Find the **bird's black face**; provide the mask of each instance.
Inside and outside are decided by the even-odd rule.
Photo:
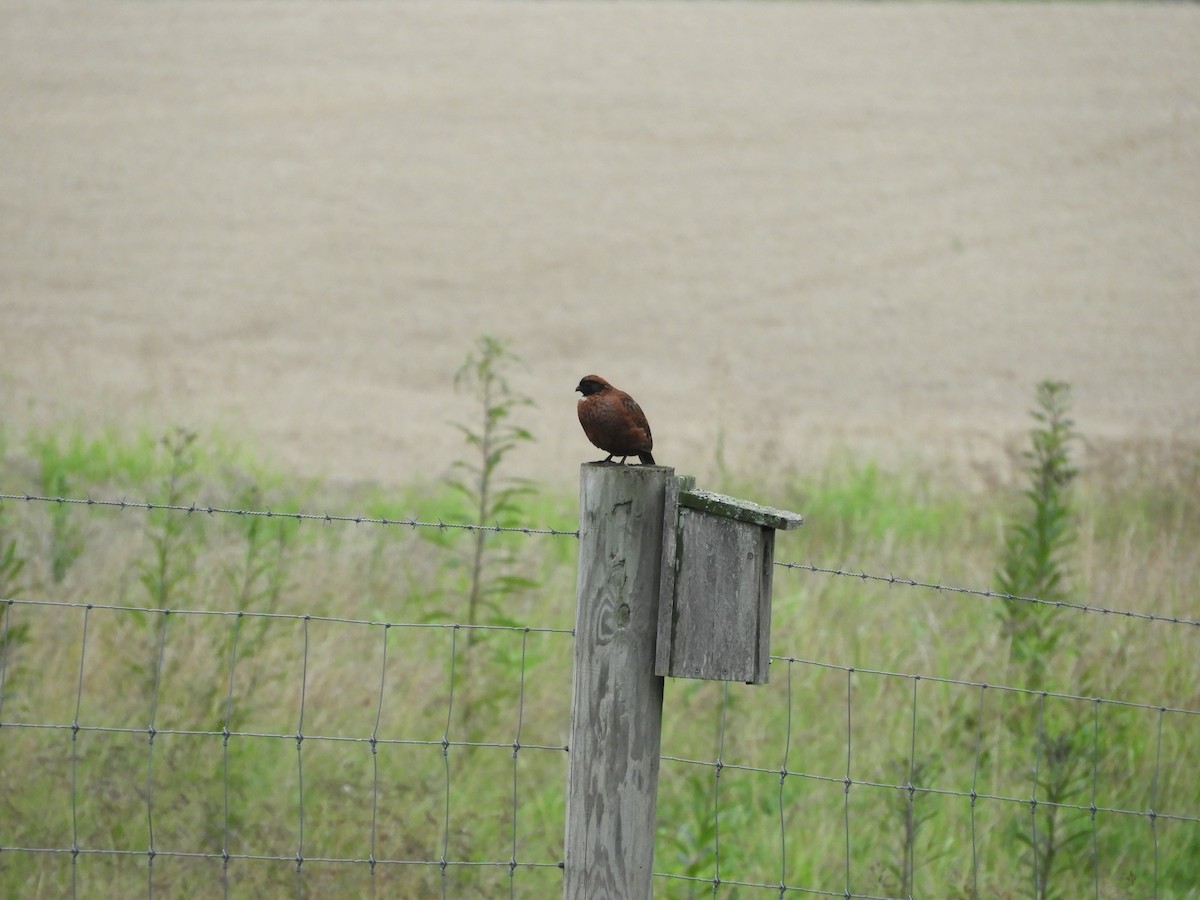
[[[579,392],[585,397],[598,393],[603,390],[605,386],[599,382],[589,379],[582,379],[575,390]]]

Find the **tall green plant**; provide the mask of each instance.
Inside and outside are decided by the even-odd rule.
[[[60,498],[79,497],[97,487],[119,482],[123,484],[138,483],[151,476],[159,464],[159,455],[153,439],[145,432],[129,434],[111,428],[92,436],[78,428],[36,431],[27,435],[25,442],[30,459],[36,466],[36,490],[44,496]],[[56,503],[45,508],[50,519],[44,532],[49,558],[50,575],[55,585],[61,584],[85,548],[84,520],[76,507],[67,503]]]
[[[516,624],[502,600],[533,583],[514,572],[512,549],[497,532],[486,530],[486,525],[513,526],[520,522],[521,501],[535,491],[530,480],[505,475],[501,470],[508,456],[522,445],[533,441],[532,433],[515,421],[516,412],[533,405],[532,399],[511,387],[507,372],[522,361],[501,340],[485,335],[479,337],[454,378],[455,389],[471,393],[476,402],[478,417],[474,425],[454,423],[464,437],[471,454],[454,462],[450,485],[468,503],[470,523],[481,527],[471,532],[469,553],[466,622],[467,626]],[[464,721],[469,725],[479,704],[487,701],[490,691],[501,689],[493,685],[477,696],[471,680],[474,652],[481,633],[474,626],[466,630],[461,674],[464,692],[460,695]]]
[[[1070,463],[1069,449],[1075,435],[1069,414],[1070,388],[1066,382],[1047,380],[1037,386],[1036,407],[1031,413],[1038,424],[1030,433],[1031,448],[1023,453],[1030,485],[1023,493],[1028,502],[1024,518],[1011,527],[996,575],[997,590],[1018,597],[1033,597],[1049,602],[1068,599],[1067,558],[1076,536],[1069,486],[1079,473]],[[1033,685],[1042,683],[1047,663],[1055,651],[1062,631],[1053,606],[1009,599],[998,609],[1002,628],[1009,643],[1010,667],[1022,667]]]
[[[509,382],[506,370],[522,362],[501,340],[485,335],[480,337],[456,374],[454,382],[457,391],[469,391],[477,402],[478,418],[474,426],[454,423],[464,436],[471,455],[454,463],[450,484],[469,503],[471,524],[511,526],[519,522],[520,500],[534,492],[530,480],[503,475],[501,469],[506,457],[523,444],[534,440],[532,434],[514,421],[514,413],[533,404],[532,399],[514,389]],[[491,564],[501,560],[490,555],[496,536],[495,532],[479,529],[472,533],[467,624],[497,623],[512,624],[494,598],[526,582]],[[474,632],[468,632],[468,644],[473,643]]]
[[[157,608],[168,608],[177,591],[194,577],[194,561],[200,536],[192,515],[169,509],[151,511],[149,536],[152,549],[151,560],[139,566],[139,579],[146,591],[151,605]],[[167,455],[167,468],[164,483],[165,495],[158,501],[165,506],[182,506],[195,499],[193,493],[198,486],[196,434],[181,428],[162,440],[162,446]]]
[[[995,577],[1000,592],[1045,601],[1041,604],[1009,598],[999,610],[1000,623],[1009,644],[1009,670],[1034,687],[1043,685],[1063,633],[1059,609],[1045,604],[1069,599],[1068,560],[1076,535],[1070,487],[1078,472],[1070,462],[1070,445],[1076,436],[1069,416],[1070,388],[1066,382],[1048,380],[1038,383],[1033,417],[1038,424],[1030,433],[1031,448],[1024,453],[1029,484],[1023,495],[1027,501],[1025,517],[1011,527]],[[1026,856],[1037,900],[1059,896],[1051,877],[1059,870],[1082,869],[1087,860],[1079,859],[1087,832],[1078,815],[1068,815],[1064,810],[1084,803],[1089,782],[1085,776],[1092,751],[1084,729],[1067,715],[1047,716],[1044,696],[1034,716],[1013,716],[1008,723],[1015,741],[1034,748],[1034,798],[1028,827],[1018,826],[1015,837],[1027,847]]]
[[[71,497],[74,491],[79,470],[71,441],[64,441],[60,444],[59,438],[53,434],[33,437],[29,446],[38,464],[37,487],[47,497]],[[70,506],[61,502],[47,507],[50,520],[47,536],[49,543],[50,573],[55,585],[62,582],[71,566],[83,551],[84,543],[78,520],[72,518]]]
[[[241,553],[221,568],[229,590],[233,609],[258,613],[274,613],[279,610],[284,592],[289,589],[291,555],[296,538],[297,522],[285,516],[277,517],[250,515],[236,518],[234,531]],[[265,674],[273,678],[281,677],[281,672],[244,665],[265,650],[264,639],[271,620],[260,616],[250,616],[241,620],[235,630],[227,635],[221,651],[221,658],[233,658],[250,673],[242,690],[246,696],[254,696],[259,686],[259,678]],[[224,707],[224,726],[238,731],[249,713],[243,705],[230,703],[226,707],[224,685],[209,685],[205,701],[211,708]],[[266,507],[262,491],[252,484],[238,492],[234,499],[238,508],[256,510]]]

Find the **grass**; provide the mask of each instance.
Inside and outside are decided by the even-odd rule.
[[[576,545],[573,537],[492,535],[487,553],[504,561],[503,626],[465,630],[478,550],[472,532],[5,501],[0,504],[0,556],[11,547],[4,596],[80,606],[0,605],[0,895],[25,897],[230,895],[544,897],[559,894],[572,644],[572,628]],[[1065,863],[1052,866],[1044,896],[1199,897],[1200,717],[1158,708],[1200,709],[1195,627],[1062,610],[1054,654],[1035,669],[1012,666],[997,600],[790,569],[776,569],[771,684],[760,687],[671,680],[666,689],[664,755],[660,789],[656,871],[686,877],[656,880],[661,897],[778,897],[778,888],[737,887],[738,881],[880,896],[1027,897],[1038,891],[1029,834],[1057,790],[1068,792],[1053,824]],[[805,528],[780,537],[776,558],[986,589],[1023,502],[1019,486],[974,492],[914,469],[894,473],[841,458],[767,496],[747,481],[734,492],[806,513]],[[64,431],[5,436],[0,485],[5,491],[191,501],[280,511],[306,508],[425,520],[470,521],[472,498],[446,484],[415,484],[330,497],[322,484],[293,483],[223,443],[177,433],[166,438]],[[1075,536],[1067,562],[1071,598],[1096,606],[1196,619],[1200,565],[1200,456],[1193,447],[1091,447],[1074,487]],[[522,524],[574,529],[575,499],[536,491],[514,497]],[[1072,730],[1071,759],[1050,760],[1055,747],[1010,723],[1039,720]],[[1054,693],[1122,700],[1146,707],[1061,699]],[[467,630],[474,636],[471,667],[460,667]]]

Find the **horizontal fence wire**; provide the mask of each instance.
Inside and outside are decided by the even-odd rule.
[[[419,890],[447,897],[463,887],[453,873],[498,872],[509,897],[550,895],[561,889],[561,844],[542,842],[540,855],[526,851],[525,793],[548,786],[543,775],[526,768],[550,758],[565,776],[565,744],[529,737],[528,676],[556,683],[564,711],[563,668],[549,675],[526,657],[530,639],[572,642],[573,630],[562,628],[402,621],[264,611],[177,609],[17,597],[0,600],[0,749],[7,734],[69,735],[69,839],[0,847],[0,864],[9,853],[70,858],[70,895],[76,895],[78,865],[89,858],[138,860],[150,897],[165,859],[212,863],[227,897],[235,891],[237,863],[278,864],[291,870],[297,894],[313,889],[315,865],[366,867],[369,894],[396,889],[385,872],[432,872]],[[938,895],[942,888],[919,883],[931,850],[923,827],[934,804],[954,836],[939,853],[961,852],[961,895],[982,897],[997,887],[979,880],[1001,832],[1021,835],[1023,890],[1009,884],[1012,895],[1047,896],[1047,829],[1070,817],[1074,839],[1087,845],[1089,896],[1106,897],[1122,873],[1104,870],[1117,834],[1154,872],[1127,889],[1171,896],[1158,870],[1170,847],[1200,845],[1200,807],[1167,791],[1173,771],[1200,766],[1200,710],[1181,703],[1156,703],[837,663],[791,654],[770,656],[773,686],[720,685],[713,753],[663,743],[659,843],[678,830],[677,862],[654,874],[666,896],[833,896],[871,900]],[[83,618],[70,715],[14,716],[20,693],[8,671],[10,648],[26,616],[37,611]],[[344,628],[379,634],[373,726],[352,732],[312,723],[330,701],[315,702],[309,692],[327,659],[311,652],[310,629]],[[109,643],[89,651],[89,632],[101,614],[158,626],[140,664],[152,686],[142,722],[94,721],[86,715],[91,658],[118,649]],[[170,753],[160,747],[169,740],[219,743],[222,792],[217,845],[202,851],[160,837]],[[88,741],[98,737],[143,741],[140,807],[144,846],[103,846],[84,839],[84,810],[91,805]],[[239,714],[235,672],[262,650],[244,638],[252,625],[300,628],[299,697],[293,728],[254,728]],[[370,755],[369,836],[361,853],[329,853],[312,836],[319,831],[305,797],[326,775],[313,776],[316,747]],[[237,749],[254,741],[291,748],[294,793],[280,805],[290,808],[294,829],[287,850],[239,844]],[[233,638],[216,656],[227,668],[217,724],[185,726],[169,720],[174,621],[222,622]],[[333,523],[579,538],[577,530],[86,498],[6,493],[0,501]],[[461,852],[464,798],[456,792],[463,766],[490,752],[511,757],[505,804],[510,852],[481,859]],[[819,576],[1194,629],[1200,619],[1031,597],[808,563],[776,561],[776,569]],[[436,704],[443,723],[437,735],[400,735],[383,726],[386,709],[427,699],[428,682],[390,702],[389,655],[430,655],[439,641],[448,678]],[[503,737],[480,733],[460,712],[483,688],[460,671],[487,640],[520,640],[519,662],[508,652],[514,718]],[[397,810],[389,785],[397,776],[380,757],[408,750],[437,756],[437,788],[426,782],[408,804],[439,833],[431,852],[403,854],[384,846]],[[929,709],[953,694],[961,732],[952,739],[970,779],[956,782],[929,763],[943,749],[927,750]],[[836,817],[838,871],[811,869],[797,861],[814,832],[835,828],[829,818],[801,815],[807,802]],[[885,778],[863,747],[906,728],[901,777]],[[776,847],[777,870],[767,872],[747,862],[748,833]],[[800,696],[837,695],[817,722],[799,717]],[[552,873],[545,895],[523,887],[518,872]],[[1025,781],[1000,773],[999,754],[1015,754]],[[681,807],[670,791],[674,781],[702,789]],[[1053,782],[1066,767],[1074,774],[1068,791]],[[1140,754],[1120,744],[1137,738]],[[762,733],[762,716],[777,720]],[[878,821],[894,823],[879,836]]]
[[[1030,604],[1097,614],[1200,628],[1200,619],[1118,609],[1059,600],[1048,600],[1011,594],[995,590],[963,587],[896,576],[875,574],[838,567],[827,567],[806,563],[778,561],[774,564],[779,568],[803,571],[895,586],[929,589],[934,591]]]
[[[1200,717],[1200,709],[1148,704],[1101,697],[1090,697],[926,675],[891,672],[790,657],[771,656],[772,665],[781,664],[816,667],[841,672],[849,678],[857,674],[909,681],[915,686],[921,682],[976,688],[982,693],[989,690],[1027,696],[1039,703],[1049,698],[1090,704],[1096,707],[1113,706],[1144,710],[1158,715],[1171,714]],[[782,778],[794,776],[848,786],[864,786],[908,790],[908,785],[863,780],[859,781],[840,775],[825,775],[788,769],[785,763],[778,768],[736,764],[722,761],[720,757],[710,760],[671,756],[663,756],[664,761],[773,775]],[[1154,811],[1043,801],[1045,805],[1083,811],[1093,811],[1146,816],[1200,823],[1200,816],[1178,815]],[[1030,802],[1030,797],[993,795],[975,792],[913,787],[919,793],[942,794],[969,799],[986,799],[1025,804]]]
[[[324,615],[237,610],[217,610],[116,605],[15,597],[0,599],[0,604],[11,606],[42,607],[77,610],[91,610],[162,615],[231,618],[289,620],[296,622],[321,622],[392,629],[421,629],[453,631],[540,633],[572,635],[574,630],[541,626],[389,621]]]
[[[294,521],[406,527],[412,529],[460,530],[493,533],[514,533],[532,536],[579,537],[579,531],[545,527],[511,526],[447,521],[424,521],[413,518],[392,518],[355,514],[313,513],[234,508],[197,503],[183,505],[141,500],[85,498],[11,493],[0,493],[0,500],[59,505],[65,504],[94,507],[152,511],[169,511],[192,514],[271,518]],[[1200,619],[1166,615],[1057,600],[1048,600],[987,589],[967,587],[900,576],[870,573],[866,571],[789,561],[775,561],[774,566],[785,570],[801,571],[898,586],[928,589],[940,592],[1037,605],[1097,614],[1200,628]]]
[[[29,753],[21,760],[4,753],[8,804],[40,806],[45,821],[20,824],[25,840],[14,839],[12,819],[0,840],[0,868],[16,869],[18,859],[63,858],[70,870],[41,876],[70,897],[94,893],[79,868],[89,859],[138,865],[146,894],[180,895],[171,861],[213,864],[211,879],[185,881],[193,892],[217,880],[226,896],[240,895],[248,879],[260,889],[284,889],[278,877],[246,874],[243,864],[283,864],[298,895],[334,893],[345,877],[321,875],[321,865],[362,867],[364,894],[454,897],[474,891],[524,897],[527,873],[547,872],[552,886],[561,882],[561,858],[526,849],[535,832],[522,820],[559,787],[537,773],[565,769],[566,745],[530,737],[526,710],[531,671],[546,677],[527,651],[532,640],[572,642],[570,629],[518,626],[411,623],[265,612],[175,609],[8,598],[0,601],[0,749],[20,747]],[[319,820],[325,815],[360,817],[361,852],[331,853],[339,844]],[[479,817],[508,822],[499,830],[505,854],[488,857],[462,834]],[[24,638],[47,660],[75,661],[40,674],[9,664],[31,624]],[[487,671],[489,698],[482,696],[482,674],[464,671],[506,643],[509,665]],[[180,827],[192,807],[204,807],[208,818],[193,831]],[[538,735],[566,733],[565,702],[554,725],[534,728]],[[263,766],[288,774],[278,783],[245,773]],[[288,849],[254,846],[257,830],[268,832]],[[289,728],[245,727],[256,718],[292,722]],[[190,666],[206,666],[211,682],[199,684]],[[240,826],[250,805],[266,817]],[[267,661],[263,657],[282,641],[290,648]],[[247,797],[247,789],[271,794],[269,803]],[[353,669],[353,677],[330,676],[331,667]],[[197,796],[179,798],[179,777]],[[548,823],[551,835],[561,837],[562,819]],[[357,707],[355,730],[342,707]],[[390,835],[415,830],[419,833],[400,842]],[[422,845],[434,853],[396,853]],[[106,803],[110,812],[98,818],[95,803]],[[422,810],[417,822],[404,821],[412,809]],[[49,708],[29,704],[33,693]],[[125,683],[114,695],[114,676]]]
[[[711,755],[663,752],[664,781],[707,781],[709,823],[705,860],[696,873],[658,872],[657,878],[714,894],[731,889],[766,896],[831,896],[877,900],[946,895],[946,884],[919,884],[929,851],[921,845],[922,815],[933,804],[943,819],[957,820],[967,838],[961,845],[962,896],[1049,896],[1064,864],[1087,863],[1087,896],[1174,896],[1180,879],[1178,860],[1200,845],[1200,805],[1195,797],[1162,792],[1173,770],[1193,771],[1200,762],[1200,707],[1176,703],[1159,703],[837,663],[789,654],[771,656],[772,681],[785,669],[785,695],[772,698],[787,705],[786,721],[774,761],[741,759],[765,752],[766,736],[741,740],[750,727],[737,724],[747,707],[761,697],[762,689],[725,684],[719,701],[716,746]],[[1106,616],[1178,629],[1182,638],[1200,623],[1192,618],[1019,596],[1003,592],[804,563],[776,561],[776,569],[882,586],[1026,604],[1087,616]],[[842,873],[795,874],[795,847],[830,827],[826,818],[796,826],[796,794],[819,794],[826,789],[840,795]],[[897,731],[903,693],[909,696],[903,779],[889,780],[860,773],[860,757],[877,755],[881,729]],[[976,697],[972,712],[958,714],[969,731],[955,739],[957,758],[939,735],[931,750],[919,732],[943,705],[921,697],[949,692]],[[830,677],[841,678],[842,711],[827,704],[819,721],[795,721],[793,689],[801,671],[830,691]],[[772,837],[762,823],[755,829],[755,848],[776,844],[777,872],[747,862],[745,806],[773,807],[777,826]],[[983,856],[996,853],[998,820],[1024,850],[1011,860],[1012,879],[1001,886],[980,881]],[[842,722],[843,769],[828,766],[837,748],[824,739],[822,753],[803,752],[815,733],[827,738],[832,716]],[[1104,860],[1122,846],[1140,850],[1120,873]],[[895,698],[890,705],[862,700],[864,680],[885,682],[875,692]],[[932,759],[970,775],[967,781],[940,783],[951,777],[928,771]],[[1170,881],[1164,873],[1168,834],[1175,862]],[[1004,775],[994,756],[1016,754]],[[1071,820],[1069,838],[1063,838],[1063,820]],[[797,746],[808,763],[795,762]],[[739,778],[737,792],[725,785]]]
[[[1054,820],[1074,815],[1075,838],[1086,837],[1091,842],[1082,855],[1090,860],[1095,897],[1110,896],[1102,884],[1099,844],[1105,832],[1140,830],[1153,861],[1145,896],[1175,896],[1158,885],[1158,864],[1165,829],[1174,826],[1192,830],[1175,846],[1200,844],[1200,809],[1193,798],[1174,798],[1182,807],[1168,811],[1160,787],[1172,768],[1162,754],[1168,721],[1178,746],[1194,746],[1200,735],[1200,709],[1151,704],[836,664],[791,656],[771,656],[773,675],[782,675],[786,720],[774,764],[738,762],[735,755],[748,752],[737,712],[752,701],[745,686],[722,684],[715,752],[711,758],[662,754],[666,784],[698,777],[708,782],[710,830],[706,835],[710,874],[655,873],[662,882],[688,884],[708,892],[737,888],[772,896],[824,896],[882,900],[945,895],[945,884],[913,887],[922,861],[918,834],[926,804],[940,802],[966,827],[960,838],[965,896],[992,896],[996,886],[980,887],[978,861],[989,841],[995,842],[995,820],[1024,821],[1029,852],[1049,851]],[[963,738],[969,780],[960,786],[937,784],[939,773],[925,771],[920,740],[922,691],[937,691],[944,687],[967,689],[977,698],[976,730]],[[1025,793],[989,791],[982,786],[994,723],[988,724],[987,705],[1002,693],[1030,701],[1035,715]],[[818,795],[825,786],[824,809],[832,811],[834,795],[839,796],[844,868],[836,886],[813,886],[790,874],[788,848],[817,834],[811,824],[792,825],[801,797]],[[900,688],[893,711],[905,732],[902,779],[887,781],[856,775],[858,746],[864,735],[855,719],[862,714],[873,721],[862,728],[876,741],[874,711],[860,698],[863,678],[877,678]],[[842,686],[843,770],[818,771],[795,760],[806,756],[805,739],[835,723],[795,722],[796,683],[814,672],[835,676]],[[1133,762],[1129,748],[1107,739],[1103,722],[1106,708],[1146,714],[1149,757],[1144,763],[1147,806],[1110,805],[1100,800],[1105,766],[1119,770]],[[744,844],[756,841],[759,848],[768,840],[769,828],[760,824],[752,838],[739,840],[748,803],[775,811],[778,878],[747,878]],[[1064,796],[1048,784],[1064,761],[1052,757],[1063,736],[1052,733],[1046,708],[1053,701],[1083,706],[1080,729],[1071,735],[1068,748],[1081,757],[1069,764],[1078,775]],[[882,893],[863,887],[863,882],[878,882],[878,866],[863,866],[862,833],[876,828],[882,818],[883,832],[895,835],[895,891]],[[1028,893],[1009,887],[1014,896],[1045,897],[1044,885],[1027,883]],[[765,735],[758,735],[752,751],[762,753]],[[1051,863],[1043,862],[1043,876],[1049,881]],[[737,790],[723,786],[738,775]],[[873,845],[866,853],[877,857],[880,851]],[[1036,872],[1037,861],[1022,864]],[[748,788],[747,778],[762,781]],[[982,825],[986,809],[989,828]]]
[[[562,530],[546,527],[505,526],[497,524],[483,524],[447,521],[423,521],[413,518],[391,518],[375,516],[231,508],[198,503],[177,504],[121,499],[106,499],[0,493],[0,499],[33,503],[60,504],[127,510],[168,511],[193,514],[272,518],[282,520],[408,527],[447,530],[456,530],[568,537],[578,537],[578,530]]]

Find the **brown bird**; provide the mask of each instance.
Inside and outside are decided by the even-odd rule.
[[[586,375],[574,389],[582,394],[577,406],[579,420],[588,439],[596,446],[609,454],[603,462],[611,462],[615,456],[620,456],[622,465],[628,456],[636,454],[643,465],[656,465],[651,452],[653,445],[651,430],[644,413],[638,403],[627,393],[615,387],[599,375]]]

